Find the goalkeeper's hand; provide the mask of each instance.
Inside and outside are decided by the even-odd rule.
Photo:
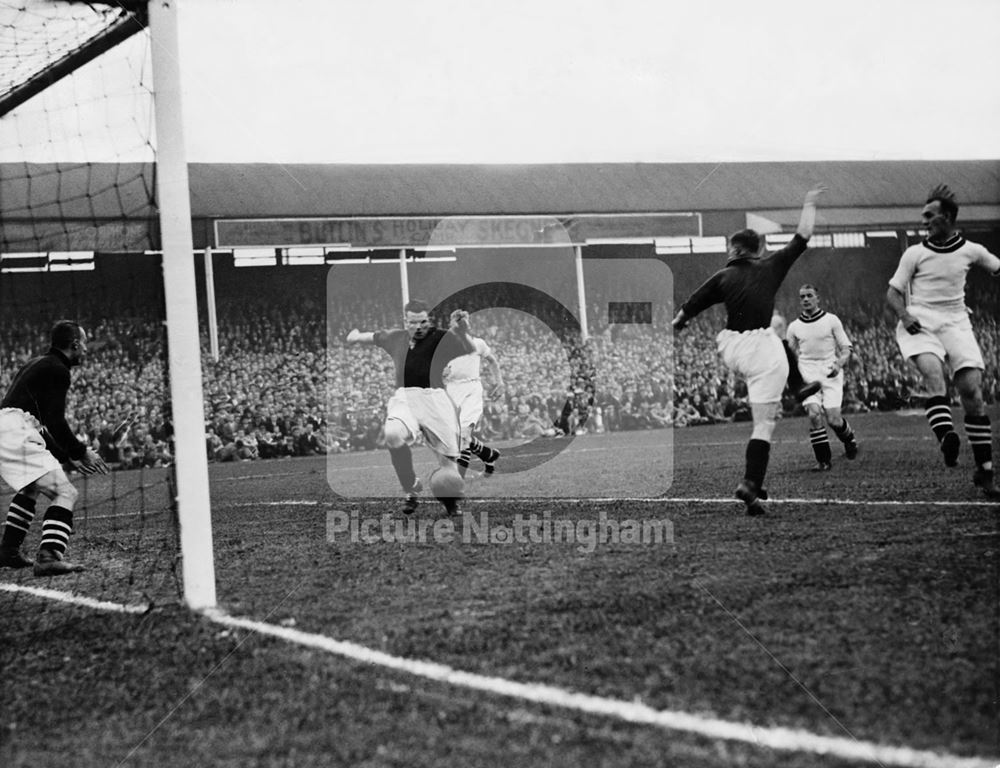
[[[108,474],[108,468],[103,459],[92,449],[88,448],[84,457],[78,460],[71,459],[69,463],[75,468],[83,474],[87,475],[98,474]]]

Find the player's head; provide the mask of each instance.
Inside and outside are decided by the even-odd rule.
[[[959,208],[954,194],[947,185],[937,185],[929,194],[921,213],[922,222],[928,233],[928,238],[937,239],[949,237],[954,229]]]
[[[404,308],[404,319],[406,329],[412,338],[422,338],[427,334],[431,327],[429,316],[429,310],[427,304],[422,301],[413,299],[408,301]]]
[[[751,229],[745,229],[732,234],[729,239],[728,259],[727,263],[736,260],[756,257],[760,250],[760,235],[755,231]]]
[[[85,331],[77,322],[69,320],[60,320],[53,325],[50,337],[50,343],[53,348],[61,352],[70,360],[71,364],[79,364],[83,359],[87,350],[87,336]]]
[[[819,308],[819,294],[817,289],[812,284],[803,284],[799,290],[799,295],[800,305],[804,313],[808,315],[816,312]]]

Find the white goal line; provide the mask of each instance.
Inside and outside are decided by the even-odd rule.
[[[939,752],[880,744],[858,739],[822,735],[799,729],[756,725],[713,718],[672,710],[658,710],[641,703],[591,695],[538,683],[525,683],[455,669],[440,663],[399,657],[354,643],[246,618],[234,617],[219,609],[208,609],[201,612],[209,620],[220,625],[272,637],[355,661],[448,685],[597,716],[609,717],[633,724],[644,725],[721,740],[738,742],[779,751],[817,754],[878,765],[906,768],[993,768],[1000,763],[997,758],[965,757]],[[145,613],[149,607],[116,604],[58,591],[0,583],[0,591],[23,592],[45,599],[101,610],[125,613]]]

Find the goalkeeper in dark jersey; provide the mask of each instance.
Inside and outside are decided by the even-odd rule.
[[[768,498],[763,484],[769,461],[770,446],[783,392],[789,372],[789,364],[782,343],[771,326],[776,294],[789,270],[806,248],[815,226],[816,200],[824,190],[821,185],[807,192],[796,234],[788,245],[773,254],[760,256],[761,239],[758,233],[747,228],[730,236],[729,258],[725,267],[713,275],[682,305],[673,322],[675,331],[681,331],[690,320],[706,309],[718,303],[725,303],[728,324],[717,336],[718,349],[727,366],[746,379],[754,424],[753,433],[747,446],[744,478],[736,490],[736,496],[745,504],[748,515],[760,515],[766,511],[760,500]]]
[[[0,405],[0,475],[16,492],[9,509],[0,543],[0,567],[16,568],[33,567],[35,576],[55,576],[83,570],[82,566],[68,562],[64,558],[73,525],[73,508],[79,494],[63,470],[64,461],[85,474],[106,474],[108,468],[98,454],[77,439],[65,419],[66,397],[71,381],[70,370],[84,361],[87,350],[87,333],[77,322],[65,320],[56,323],[51,332],[51,347],[45,355],[32,359],[17,372]],[[42,525],[42,536],[36,561],[26,558],[20,550],[34,516],[39,494],[50,500]]]

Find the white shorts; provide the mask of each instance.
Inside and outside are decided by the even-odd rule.
[[[909,334],[901,322],[897,324],[896,333],[897,342],[902,355],[908,359],[924,353],[930,353],[947,363],[953,373],[966,368],[973,368],[981,370],[985,368],[982,354],[974,334],[968,312],[946,313],[920,306],[910,306],[907,311],[918,320],[923,328],[916,334]]]
[[[14,491],[20,491],[52,470],[61,469],[61,464],[46,447],[44,439],[40,431],[41,426],[35,417],[19,409],[5,408],[0,411],[0,476]]]
[[[410,387],[397,389],[388,402],[386,420],[395,419],[401,421],[409,431],[407,445],[412,444],[418,432],[422,432],[429,447],[437,453],[452,458],[457,458],[460,454],[460,428],[457,408],[444,389]]]
[[[465,380],[452,383],[446,385],[446,391],[458,410],[463,439],[467,440],[471,433],[482,417],[484,404],[483,387],[480,380]]]
[[[829,377],[829,372],[836,362],[835,358],[824,362],[815,362],[805,361],[799,358],[799,370],[805,382],[819,381],[823,387],[818,392],[802,401],[804,406],[814,404],[826,409],[832,408],[839,409],[843,404],[844,376],[841,370],[835,377]]]
[[[725,364],[747,381],[749,401],[753,403],[779,403],[788,378],[788,361],[781,341],[771,328],[739,332],[726,329],[717,334],[717,348]]]

